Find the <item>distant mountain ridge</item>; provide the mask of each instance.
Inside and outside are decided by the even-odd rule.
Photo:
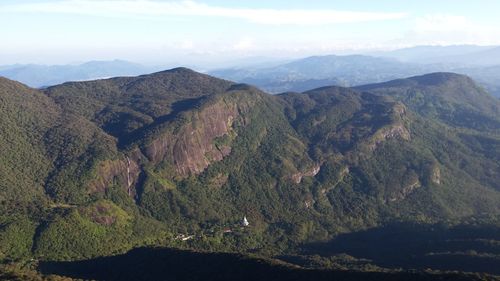
[[[38,65],[34,64],[5,66],[0,67],[0,76],[15,80],[36,88],[58,84],[70,81],[77,81],[99,79],[120,76],[134,76],[153,72],[159,69],[156,67],[148,67],[138,64],[121,60],[114,60],[112,61],[92,61],[81,64],[73,65]]]
[[[279,93],[287,91],[296,91],[301,92],[328,85],[355,86],[372,83],[377,83],[426,73],[443,71],[461,73],[472,77],[493,94],[500,97],[500,75],[495,70],[500,64],[499,46],[455,45],[457,46],[419,46],[388,51],[370,52],[365,54],[349,55],[333,55],[315,56],[292,60],[282,60],[260,57],[250,57],[232,61],[233,66],[228,68],[207,70],[207,66],[198,65],[196,68],[214,76],[242,83],[252,84],[270,93]],[[120,76],[133,76],[150,73],[161,70],[161,67],[149,67],[134,63],[121,60],[112,61],[94,61],[76,65],[20,65],[0,66],[0,76],[15,80],[36,88],[49,86],[71,81],[81,81],[99,79]],[[228,61],[220,65],[231,65]]]
[[[420,46],[398,49],[390,51],[370,52],[369,55],[396,59],[403,62],[422,63],[434,64],[443,63],[468,64],[471,65],[480,63],[470,60],[469,56],[474,56],[483,54],[494,50],[498,46],[457,45],[453,45],[451,46]]]
[[[277,93],[287,91],[294,91],[309,90],[321,86],[331,85],[348,86],[387,81],[393,79],[429,72],[429,69],[415,64],[408,64],[399,62],[393,59],[381,58],[359,55],[340,56],[332,55],[326,56],[315,56],[297,60],[281,65],[269,68],[216,70],[208,73],[212,75],[239,82],[252,84],[272,93]]]
[[[428,46],[417,47],[386,52],[371,53],[372,56],[364,55],[350,55],[342,56],[330,55],[310,57],[271,67],[259,68],[238,68],[215,70],[208,73],[214,76],[239,82],[251,84],[271,93],[278,93],[288,91],[304,91],[323,86],[334,85],[350,87],[366,84],[383,82],[395,79],[435,72],[455,72],[471,76],[496,96],[500,96],[500,75],[495,71],[496,65],[500,65],[500,54],[495,53],[500,49],[493,47],[467,46],[450,46],[446,47]]]

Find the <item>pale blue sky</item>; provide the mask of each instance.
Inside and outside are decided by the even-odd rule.
[[[168,1],[152,0],[110,0],[106,1],[86,0],[0,0],[0,39],[0,65],[16,63],[65,63],[95,60],[123,59],[150,64],[162,64],[169,63],[192,64],[197,61],[222,61],[236,58],[258,56],[286,58],[335,53],[358,52],[371,49],[389,49],[419,45],[439,45],[470,44],[489,45],[500,44],[500,22],[498,15],[500,0],[421,0],[417,1],[393,0],[357,0],[341,1],[323,0],[279,1],[177,0]]]

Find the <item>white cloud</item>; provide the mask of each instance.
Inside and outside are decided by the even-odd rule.
[[[462,16],[448,15],[438,14],[436,15],[427,15],[423,17],[416,18],[415,23],[415,31],[420,33],[435,32],[444,32],[463,31],[469,29],[473,25],[466,17]]]
[[[406,36],[400,40],[408,45],[420,45],[424,44],[437,45],[464,44],[468,44],[491,45],[500,43],[500,31],[498,28],[476,22],[466,17],[446,14],[429,14],[415,19],[414,26],[412,30],[406,34]]]
[[[245,51],[253,49],[255,47],[254,42],[254,40],[250,38],[244,38],[236,42],[232,47],[232,49],[236,51]]]
[[[180,49],[187,50],[191,50],[195,48],[195,45],[193,41],[189,40],[186,40],[181,42],[176,46]]]
[[[17,4],[0,6],[0,11],[9,12],[26,12],[49,13],[79,14],[95,16],[118,17],[154,17],[177,16],[200,16],[233,18],[245,20],[253,23],[277,25],[318,25],[375,21],[400,19],[406,17],[405,13],[362,12],[342,11],[329,9],[319,10],[291,9],[266,9],[232,8],[212,6],[194,1],[175,1],[163,2],[148,0],[107,0],[103,1],[89,0],[62,0],[39,3],[33,3]]]

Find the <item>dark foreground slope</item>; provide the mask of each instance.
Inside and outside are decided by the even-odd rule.
[[[466,222],[480,227],[484,223],[498,228],[497,218],[500,213],[500,146],[498,102],[464,76],[438,73],[354,89],[327,87],[303,93],[288,93],[272,96],[250,86],[236,84],[181,68],[143,76],[69,83],[38,91],[5,79],[0,80],[1,145],[7,149],[0,156],[0,257],[5,260],[79,260],[119,253],[144,245],[184,247],[212,251],[250,252],[265,256],[299,253],[300,245],[333,239],[339,235],[362,231],[395,222],[407,222],[419,224],[443,224],[449,227]],[[493,265],[498,260],[495,246],[483,253],[492,256]],[[251,222],[248,228],[239,227],[244,216]],[[500,239],[495,236],[488,238],[494,246]],[[417,268],[417,263],[407,263],[405,268]],[[446,269],[463,270],[460,265]],[[493,272],[479,267],[471,270]],[[356,258],[368,258],[356,252]]]
[[[84,261],[66,262],[45,262],[40,265],[41,272],[45,274],[56,274],[81,279],[110,280],[203,280],[207,281],[240,280],[345,280],[452,280],[481,280],[480,276],[468,274],[448,273],[443,274],[414,272],[365,272],[306,269],[275,260],[252,258],[240,255],[221,253],[202,253],[169,249],[139,248],[122,255]]]

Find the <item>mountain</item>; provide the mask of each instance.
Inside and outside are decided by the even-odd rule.
[[[39,65],[33,64],[4,66],[0,67],[0,76],[19,81],[33,87],[43,87],[58,84],[69,81],[76,81],[97,79],[118,76],[131,76],[153,72],[157,69],[153,67],[147,67],[137,64],[120,60],[112,61],[92,61],[77,65]]]
[[[472,129],[494,130],[497,134],[500,127],[499,115],[500,117],[500,108],[497,100],[496,100],[480,87],[478,87],[472,79],[453,73],[436,73],[404,79],[395,80],[378,84],[361,86],[355,88],[364,91],[384,95],[388,94],[396,99],[401,101],[415,111],[422,115],[437,118],[441,121],[459,127],[464,127]]]
[[[473,78],[476,81],[482,85],[492,94],[497,97],[500,97],[500,65],[495,66],[472,67],[457,69],[456,72],[466,74]]]
[[[488,48],[488,49],[460,55],[448,55],[437,59],[443,63],[459,63],[467,66],[485,66],[500,65],[500,47],[495,47],[493,48]]]
[[[146,75],[67,83],[37,90],[7,79],[0,79],[0,143],[5,152],[0,155],[0,259],[27,264],[94,259],[126,252],[133,248],[151,246],[181,248],[212,252],[237,252],[286,261],[304,268],[350,269],[360,271],[392,272],[398,266],[381,260],[365,260],[371,254],[353,251],[353,256],[306,251],[314,243],[334,241],[340,237],[375,229],[389,233],[385,225],[399,222],[443,229],[443,239],[453,239],[454,228],[466,225],[480,229],[460,239],[476,243],[463,243],[463,259],[483,258],[492,268],[452,265],[443,269],[436,263],[423,264],[411,261],[403,265],[405,269],[467,270],[496,274],[498,250],[495,243],[499,240],[500,183],[500,103],[466,76],[448,73],[436,73],[354,88],[330,86],[299,93],[289,92],[272,96],[254,87],[215,78],[182,67]],[[454,250],[453,245],[435,243],[422,256]],[[248,227],[241,225],[244,217],[250,222]]]
[[[332,55],[326,56],[316,56],[297,60],[284,64],[268,68],[223,69],[209,72],[209,74],[226,79],[254,85],[272,93],[276,93],[288,91],[300,91],[309,90],[321,86],[332,85],[350,86],[384,81],[429,72],[429,68],[414,64],[402,63],[393,59],[381,58],[359,55],[340,56]]]
[[[379,57],[393,58],[403,62],[420,63],[462,63],[460,64],[471,62],[471,60],[466,60],[462,58],[479,53],[485,52],[489,52],[495,48],[495,46],[460,45],[452,45],[450,46],[417,46],[408,48],[398,49],[390,51],[371,52],[369,55]],[[455,60],[451,59],[446,58],[455,58]]]
[[[369,54],[375,56],[396,59],[402,62],[408,62],[434,66],[434,71],[452,71],[470,76],[478,82],[494,95],[500,98],[500,79],[498,70],[500,63],[500,47],[494,46],[456,45],[458,46],[420,46],[384,52],[375,52]]]
[[[210,71],[209,74],[226,79],[251,84],[271,93],[277,93],[289,91],[301,92],[320,87],[332,85],[345,86],[356,86],[371,83],[385,82],[385,81],[433,72],[450,71],[471,76],[495,96],[500,97],[500,78],[497,74],[498,66],[490,64],[500,64],[495,62],[495,53],[498,48],[490,47],[466,46],[428,47],[423,46],[406,49],[401,49],[390,52],[374,53],[377,57],[357,55],[343,56],[337,56],[333,55],[312,57],[297,60],[284,64],[268,67],[250,67],[237,69],[233,68]],[[490,66],[478,63],[482,60],[489,61]],[[451,53],[456,55],[451,57]],[[446,54],[448,58],[444,58]]]

